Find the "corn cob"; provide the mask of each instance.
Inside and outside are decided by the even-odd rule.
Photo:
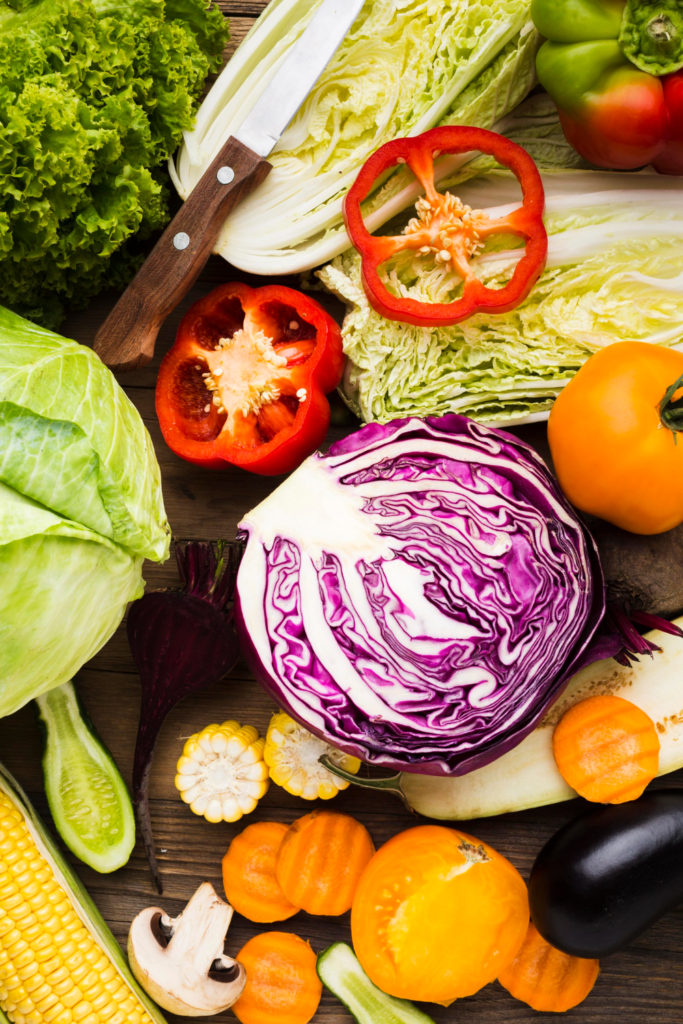
[[[271,780],[291,794],[308,800],[333,798],[339,791],[348,787],[349,782],[333,774],[319,762],[324,754],[341,768],[355,775],[360,770],[360,759],[344,754],[310,732],[284,712],[273,714],[268,727],[263,755]]]
[[[264,741],[253,726],[242,726],[233,719],[220,724],[212,724],[188,738],[178,761],[175,784],[183,801],[189,805],[192,811],[213,823],[222,821],[233,822],[255,809],[258,801],[269,788],[268,770],[263,760]]]
[[[118,944],[86,893],[42,829],[28,802],[7,772],[0,767],[0,1011],[0,1019],[15,1024],[153,1024],[163,1024],[164,1019],[133,980]]]

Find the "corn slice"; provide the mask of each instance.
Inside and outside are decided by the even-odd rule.
[[[253,726],[243,726],[233,720],[219,724],[212,724],[187,739],[177,764],[175,785],[182,799],[194,813],[213,823],[223,821],[234,822],[254,810],[259,800],[269,788],[268,770],[263,759],[264,741]]]
[[[273,714],[267,730],[263,756],[273,782],[291,794],[308,800],[333,798],[339,791],[348,787],[349,782],[336,776],[321,764],[319,760],[324,753],[348,772],[355,774],[360,770],[360,759],[342,753],[308,731],[283,711]]]

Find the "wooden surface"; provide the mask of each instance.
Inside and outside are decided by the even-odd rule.
[[[201,881],[210,880],[221,893],[220,859],[240,825],[211,825],[196,817],[180,801],[173,786],[174,767],[185,738],[210,722],[234,718],[264,730],[274,706],[241,665],[228,679],[179,706],[167,720],[157,748],[151,782],[152,816],[165,892],[160,902],[169,913],[177,913]],[[173,341],[175,327],[183,311],[211,287],[239,276],[215,256],[184,303],[161,329],[154,363],[119,378],[141,412],[154,440],[161,466],[167,513],[176,538],[232,538],[241,515],[262,498],[275,483],[237,471],[212,474],[178,460],[162,443],[154,414],[153,392],[157,362]],[[628,949],[605,960],[598,983],[586,1002],[571,1012],[570,1019],[587,1024],[683,1024],[683,906],[671,911]],[[83,701],[126,778],[130,779],[140,689],[122,629],[76,678]],[[467,830],[498,848],[526,875],[541,844],[579,808],[572,803],[466,824]],[[152,888],[139,843],[128,866],[112,876],[100,876],[71,860],[118,938],[124,943],[130,921],[141,908],[159,901]],[[0,722],[0,758],[14,774],[44,813],[38,734],[32,708],[28,707]],[[516,1024],[557,1019],[556,1015],[534,1013],[495,984],[448,1008],[428,1007],[436,1021],[463,1024]],[[352,790],[335,799],[334,808],[354,814],[368,826],[377,846],[399,831],[420,821],[392,797]],[[339,919],[313,918],[302,913],[280,926],[304,936],[318,952],[332,940],[349,939],[348,916]],[[251,818],[292,821],[312,807],[273,786]],[[89,344],[117,296],[104,296],[85,313],[70,318],[63,332]],[[233,45],[240,39],[265,3],[223,0],[221,7],[232,16]],[[320,1024],[348,1024],[351,1018],[331,996],[325,993],[316,1020]],[[149,587],[172,585],[177,581],[173,562],[145,567]],[[247,938],[262,928],[235,916],[230,933],[230,949],[236,952]],[[667,783],[683,785],[683,772],[668,777]],[[235,1020],[228,1012],[212,1020]]]

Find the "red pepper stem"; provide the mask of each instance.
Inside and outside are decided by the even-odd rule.
[[[661,423],[674,434],[674,441],[676,438],[676,434],[683,429],[683,394],[674,399],[674,395],[683,388],[683,375],[681,375],[666,391],[659,405],[659,412]]]

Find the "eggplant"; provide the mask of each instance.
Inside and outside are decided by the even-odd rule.
[[[529,895],[532,920],[545,939],[560,950],[579,957],[598,958],[623,948],[665,912],[683,900],[683,789],[659,789],[647,792],[637,800],[615,805],[602,805],[588,811],[561,828],[540,851],[532,868],[529,881]]]

